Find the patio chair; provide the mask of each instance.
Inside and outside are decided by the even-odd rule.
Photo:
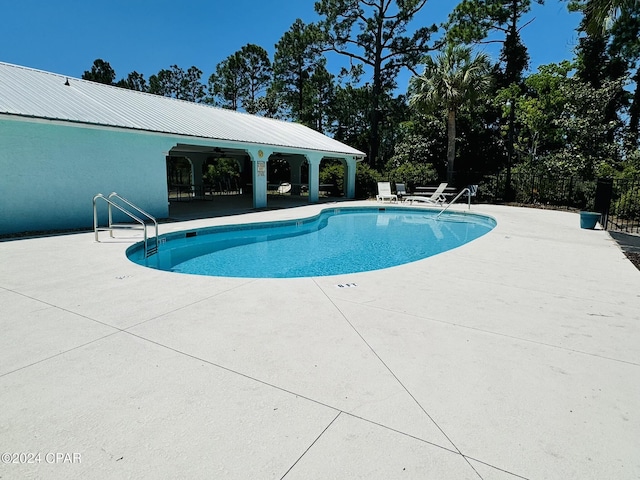
[[[396,203],[398,198],[396,194],[392,194],[390,182],[378,182],[378,193],[376,196],[376,201],[383,201],[388,200],[389,202],[396,201]]]
[[[412,205],[414,201],[425,203],[432,205],[444,205],[446,202],[446,198],[443,193],[446,188],[448,184],[446,183],[441,183],[433,193],[431,196],[408,196],[404,198],[404,202],[408,202]]]
[[[477,195],[478,189],[478,185],[476,184],[472,184],[467,186],[468,190],[469,188],[469,197],[476,197]]]
[[[285,194],[290,192],[292,188],[292,184],[285,182],[280,183],[280,184],[277,189],[277,193],[281,195]]]
[[[396,190],[396,194],[400,200],[403,196],[407,196],[408,194],[406,190],[405,185],[404,183],[397,183],[395,184]]]

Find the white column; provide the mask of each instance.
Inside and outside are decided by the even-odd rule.
[[[202,172],[203,166],[206,160],[206,156],[201,154],[193,154],[193,153],[189,155],[189,160],[191,161],[192,169],[192,181],[194,185],[195,191],[195,195],[201,194],[205,193],[203,188],[204,184],[203,174]]]
[[[247,150],[252,162],[253,203],[253,208],[262,208],[267,206],[267,163],[269,156],[273,153],[272,150],[264,148],[252,147]]]
[[[345,164],[344,179],[345,192],[344,193],[346,198],[355,198],[355,189],[356,173],[357,163],[355,157],[346,157],[344,160]]]
[[[309,203],[318,202],[319,196],[319,168],[323,155],[318,153],[310,153],[305,154],[309,165],[309,170],[308,174],[309,180]]]

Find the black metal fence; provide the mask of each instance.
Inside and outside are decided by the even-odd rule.
[[[536,205],[571,208],[595,211],[602,213],[601,223],[605,229],[640,234],[640,178],[632,179],[609,179],[585,180],[579,177],[559,177],[548,175],[515,173],[511,175],[511,187],[507,190],[507,176],[504,172],[496,175],[485,177],[480,184],[478,194],[479,200],[493,203],[508,202],[529,205]]]
[[[596,197],[596,204],[601,202],[602,209],[595,208],[602,213],[602,222],[605,229],[631,233],[640,234],[640,179],[600,179],[598,182],[598,195]]]
[[[522,204],[543,205],[584,209],[594,197],[596,186],[596,181],[589,181],[576,177],[564,177],[525,173],[527,174],[517,173],[511,175],[510,189],[507,189],[507,176],[504,172],[499,174],[485,177],[480,185],[478,194],[483,201],[498,203],[507,201]]]

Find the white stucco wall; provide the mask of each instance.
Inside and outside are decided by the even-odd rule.
[[[92,198],[98,193],[108,194],[115,191],[158,218],[168,217],[166,166],[166,153],[176,143],[176,139],[163,135],[35,120],[0,117],[0,234],[30,231],[91,227],[93,222]]]

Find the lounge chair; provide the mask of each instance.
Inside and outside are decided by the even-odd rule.
[[[404,198],[404,202],[408,202],[412,205],[414,201],[425,203],[432,205],[442,205],[446,203],[446,197],[442,194],[446,188],[448,184],[446,183],[441,183],[433,193],[431,196],[408,196]]]
[[[404,183],[397,183],[395,184],[396,190],[396,194],[400,200],[401,199],[404,198],[403,197],[408,195]]]
[[[390,182],[378,182],[378,193],[376,196],[376,201],[383,201],[387,200],[391,202],[393,201],[397,201],[398,197],[394,193],[392,195]]]

